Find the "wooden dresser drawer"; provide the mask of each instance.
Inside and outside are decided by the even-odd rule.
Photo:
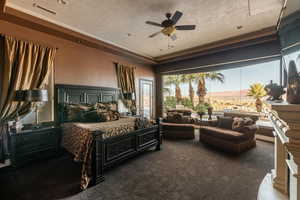
[[[12,133],[10,136],[10,140],[11,158],[13,166],[21,166],[29,162],[34,160],[46,158],[50,156],[54,156],[58,154],[59,150],[59,145],[61,136],[60,129],[56,127],[48,127],[46,128],[23,131],[19,133]]]

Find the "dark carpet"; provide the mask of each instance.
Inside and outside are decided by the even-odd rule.
[[[105,176],[106,180],[102,183],[83,192],[79,191],[79,182],[80,166],[72,161],[67,155],[49,160],[33,163],[16,171],[4,171],[0,172],[0,200],[42,200],[59,199],[82,200],[178,200],[249,200],[255,200],[259,185],[266,173],[270,171],[273,167],[273,144],[257,141],[257,147],[240,155],[232,155],[215,150],[196,141],[164,141],[161,151],[150,151],[126,162],[119,166],[107,171]]]

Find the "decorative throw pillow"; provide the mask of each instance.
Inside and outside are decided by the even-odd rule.
[[[233,119],[232,130],[236,131],[239,131],[245,126],[244,119],[239,117],[236,117]]]
[[[81,119],[84,113],[89,111],[93,109],[92,106],[84,104],[68,104],[65,106],[65,110],[67,115],[67,120],[73,122],[77,122],[81,121]]]
[[[111,116],[109,112],[107,111],[105,112],[98,112],[98,115],[101,122],[106,122],[111,121]]]
[[[119,112],[114,110],[112,110],[108,111],[108,112],[110,116],[110,121],[113,121],[121,119],[120,118],[120,113]]]
[[[232,125],[232,130],[238,131],[242,130],[243,127],[253,125],[255,123],[254,120],[248,117],[243,118],[239,117],[235,117]]]
[[[96,110],[92,110],[94,111],[90,111],[83,114],[82,119],[81,121],[84,122],[101,122],[102,120],[100,116],[99,117],[99,112]]]
[[[95,109],[99,112],[106,112],[108,110],[106,105],[103,103],[97,103],[94,105],[94,109]]]
[[[152,126],[153,124],[150,120],[144,117],[139,117],[135,119],[135,127],[136,131],[137,129],[148,128]]]
[[[174,112],[173,114],[169,114],[166,119],[167,120],[163,120],[170,123],[181,123],[183,116],[181,113],[177,113],[175,114]]]
[[[252,125],[256,122],[254,120],[249,117],[245,117],[244,120],[244,125],[247,126]]]
[[[109,102],[111,103],[106,103],[106,106],[108,110],[117,111],[118,110],[117,107],[117,103],[113,102]]]
[[[228,129],[230,130],[232,129],[233,119],[232,117],[227,117],[223,116],[225,117],[218,117],[218,125],[216,125],[220,128]]]

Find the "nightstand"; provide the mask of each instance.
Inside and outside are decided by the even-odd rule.
[[[47,158],[58,155],[60,151],[60,143],[61,133],[60,128],[53,126],[49,126],[47,127],[43,127],[36,129],[27,130],[23,130],[17,133],[13,131],[10,132],[10,142],[11,162],[14,167],[19,167],[24,165],[30,162],[35,160]]]

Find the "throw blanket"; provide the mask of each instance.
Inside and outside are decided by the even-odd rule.
[[[87,188],[92,176],[91,163],[92,165],[92,146],[93,140],[92,133],[95,131],[99,131],[103,132],[102,136],[104,140],[105,139],[129,133],[137,129],[142,128],[150,127],[152,124],[145,122],[149,120],[131,117],[121,118],[116,121],[103,122],[97,123],[65,123],[62,125],[63,131],[62,146],[69,152],[74,155],[74,161],[82,162],[81,183],[81,189],[86,189]],[[146,121],[142,124],[141,121]]]

